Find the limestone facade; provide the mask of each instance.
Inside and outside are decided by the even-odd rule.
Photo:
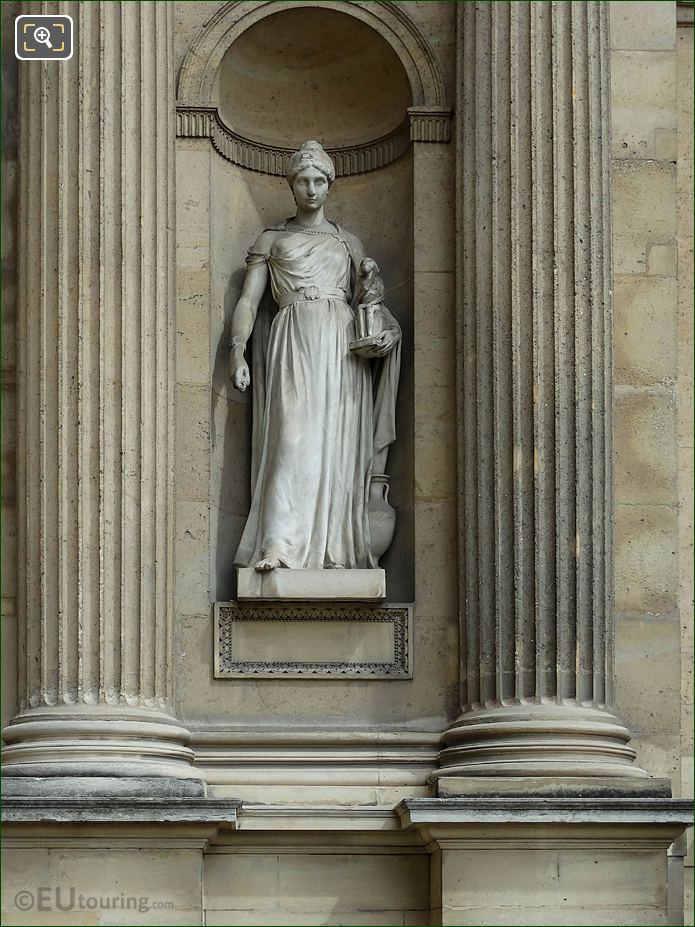
[[[11,55],[13,16],[40,6],[4,4],[3,395],[3,713],[8,785],[3,923],[328,924],[682,924],[685,808],[672,798],[692,796],[692,7],[665,0],[614,3],[196,2],[60,3],[77,25],[78,52],[69,64],[18,64]],[[401,676],[288,678],[218,674],[217,604],[237,601],[231,559],[248,510],[249,400],[231,389],[225,369],[227,330],[249,241],[292,206],[280,168],[284,151],[313,136],[342,151],[330,208],[379,261],[404,338],[397,443],[390,458],[391,498],[399,513],[397,538],[384,558],[388,602],[404,612],[409,662]],[[282,647],[282,621],[275,621],[247,636],[248,654]],[[340,643],[341,653],[387,653],[392,642],[372,632]],[[329,635],[306,644],[326,659]]]

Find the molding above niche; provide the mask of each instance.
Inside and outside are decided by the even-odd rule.
[[[415,142],[436,143],[449,143],[450,136],[451,111],[440,107],[415,106],[408,108],[408,117],[410,125],[410,139]]]
[[[355,126],[356,144],[350,137],[336,138],[342,147],[326,147],[336,166],[336,176],[347,176],[369,172],[386,166],[404,154],[411,143],[449,143],[451,112],[438,59],[425,36],[401,6],[387,0],[274,0],[234,0],[222,5],[201,30],[184,57],[177,80],[177,137],[208,138],[220,156],[244,168],[269,175],[284,176],[287,159],[305,137],[311,137],[311,132],[295,139],[287,129],[270,136],[273,141],[259,141],[264,132],[243,124],[234,129],[224,120],[235,121],[220,100],[218,84],[222,62],[236,41],[269,17],[294,10],[338,13],[369,27],[397,57],[410,87],[409,106],[404,99],[393,115],[393,123],[403,116],[397,127],[383,135],[388,122],[363,133]],[[273,143],[286,138],[289,144],[286,148]]]
[[[337,148],[325,148],[334,161],[337,177],[359,174],[385,167],[406,152],[411,142],[448,142],[450,138],[450,111],[444,108],[419,106],[410,108],[406,117],[400,125],[387,135],[361,144]],[[176,137],[189,138],[210,138],[214,149],[225,159],[249,170],[276,176],[285,176],[288,161],[297,147],[276,147],[252,140],[234,132],[223,120],[217,107],[186,104],[177,106],[176,121]]]

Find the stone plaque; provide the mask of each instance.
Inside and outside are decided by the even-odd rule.
[[[215,632],[214,675],[218,678],[350,678],[402,679],[412,677],[409,650],[412,619],[412,605],[394,605],[378,607],[362,605],[252,605],[231,602],[214,604]]]

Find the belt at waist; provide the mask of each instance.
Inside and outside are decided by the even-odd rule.
[[[343,300],[347,300],[347,294],[345,289],[320,287],[310,285],[285,293],[278,295],[278,305],[281,310],[297,302],[306,300],[308,301],[332,298],[339,298]]]

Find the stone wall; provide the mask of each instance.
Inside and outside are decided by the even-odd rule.
[[[678,378],[677,382],[678,426],[679,564],[679,597],[681,632],[681,741],[680,745],[681,775],[680,787],[683,798],[692,798],[694,789],[693,774],[693,667],[695,656],[693,645],[693,485],[695,481],[693,461],[693,362],[694,354],[693,327],[693,265],[694,261],[693,240],[693,57],[694,53],[693,4],[679,4],[676,44],[677,163],[678,255]],[[688,833],[688,849],[685,878],[686,896],[685,924],[693,920],[693,830]]]
[[[648,16],[642,3],[623,3],[611,5],[613,142],[615,473],[616,562],[615,599],[617,640],[616,645],[619,706],[636,734],[642,764],[653,775],[668,775],[683,796],[692,795],[692,501],[690,491],[692,483],[692,29],[685,16],[677,31],[675,4],[654,3]]]
[[[342,846],[338,835],[336,845],[330,848],[311,838],[295,837],[291,845],[283,846],[287,841],[279,840],[271,854],[262,845],[249,847],[247,841],[230,841],[206,856],[204,902],[207,924],[226,925],[292,923],[296,924],[407,925],[427,924],[429,917],[429,860],[419,847]]]
[[[614,411],[615,585],[617,705],[636,737],[640,763],[653,775],[670,777],[680,786],[680,633],[678,555],[678,296],[677,230],[676,37],[675,4],[653,3],[647,17],[643,3],[611,3],[613,158],[614,318]]]
[[[640,762],[651,774],[671,777],[675,795],[693,796],[693,597],[692,576],[693,526],[692,503],[693,467],[693,245],[692,180],[693,44],[692,7],[667,3],[642,3],[611,4],[613,150],[614,304],[614,448],[616,548],[615,602],[616,618],[616,674],[618,706],[634,733]],[[685,883],[690,895],[692,879],[687,869]],[[692,843],[685,866],[692,867]]]

